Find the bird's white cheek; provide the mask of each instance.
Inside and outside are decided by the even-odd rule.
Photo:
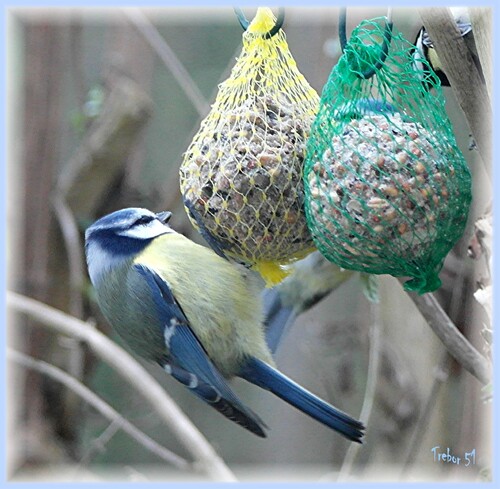
[[[116,266],[121,259],[109,253],[97,244],[93,244],[88,250],[87,255],[88,269],[90,278],[93,285],[96,286],[103,277]]]

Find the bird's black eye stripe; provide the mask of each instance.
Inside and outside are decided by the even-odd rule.
[[[140,225],[144,225],[149,223],[155,218],[152,216],[143,216],[141,217],[135,221],[134,226]]]

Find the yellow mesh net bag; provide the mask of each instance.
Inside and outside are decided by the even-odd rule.
[[[268,34],[277,21],[269,8],[259,8],[255,17],[243,35],[243,48],[228,79],[220,84],[216,100],[185,153],[180,170],[180,187],[190,220],[215,251],[221,255],[247,265],[260,273],[269,287],[278,283],[286,276],[286,265],[307,255],[314,247],[307,226],[303,210],[304,195],[302,177],[306,140],[319,104],[319,96],[298,70],[281,29],[271,38]]]

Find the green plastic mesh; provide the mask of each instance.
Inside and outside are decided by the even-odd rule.
[[[425,71],[418,71],[413,60],[414,46],[394,30],[386,60],[380,65],[386,18],[379,18],[363,22],[354,30],[341,58],[333,70],[322,92],[319,111],[311,127],[311,133],[307,144],[304,174],[306,219],[316,245],[325,257],[343,268],[371,273],[412,277],[405,284],[406,289],[424,293],[437,289],[441,283],[438,275],[447,254],[464,232],[471,198],[471,176],[463,156],[457,146],[451,125],[444,108],[445,103],[439,80],[425,60],[421,60]],[[374,76],[364,78],[370,69]]]

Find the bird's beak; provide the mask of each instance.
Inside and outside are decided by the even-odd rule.
[[[159,220],[161,223],[166,224],[168,223],[172,215],[173,214],[169,211],[166,211],[158,213],[157,212],[156,216]]]

